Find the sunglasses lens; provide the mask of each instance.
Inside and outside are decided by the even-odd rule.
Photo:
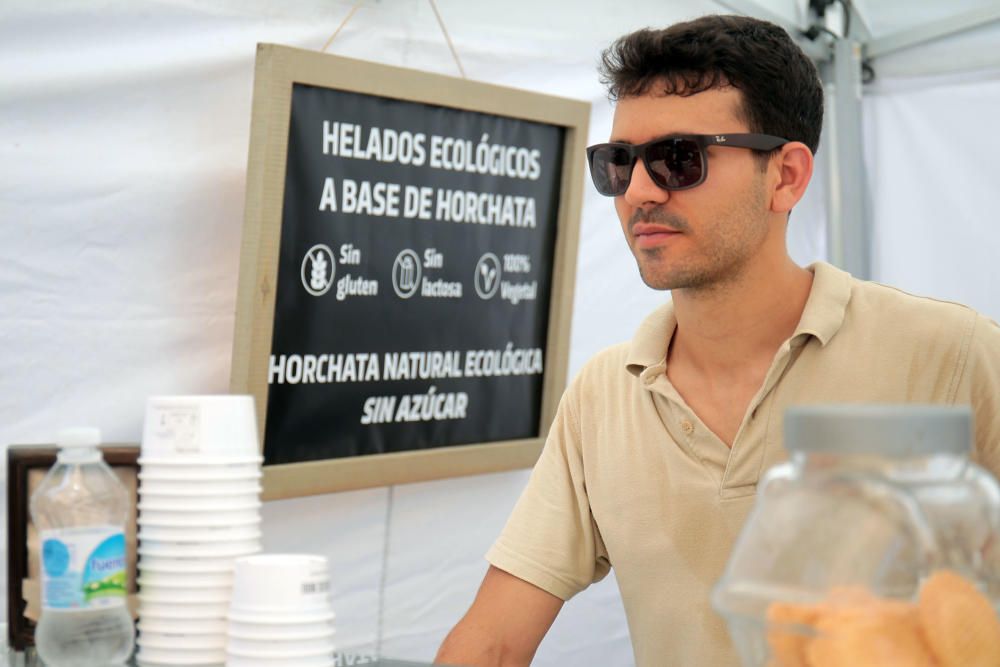
[[[632,159],[628,151],[620,147],[608,145],[599,147],[592,153],[590,166],[593,181],[598,191],[602,194],[610,196],[617,196],[623,194],[627,190],[632,170]]]
[[[704,177],[704,155],[698,143],[690,139],[678,138],[669,138],[645,146],[642,157],[654,182],[664,189],[673,190],[689,188],[700,184]],[[595,148],[591,154],[590,167],[593,180],[598,191],[606,196],[621,196],[627,191],[631,179],[634,162],[631,151],[619,145],[607,144]]]
[[[648,146],[645,156],[648,167],[655,181],[662,187],[669,189],[682,189],[696,185],[701,182],[704,170],[702,153],[698,144],[693,140],[673,138]]]

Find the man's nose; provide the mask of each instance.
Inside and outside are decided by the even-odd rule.
[[[650,176],[642,159],[638,158],[633,166],[629,185],[623,196],[628,204],[634,207],[640,207],[646,205],[657,205],[665,203],[669,199],[670,193],[656,184]]]

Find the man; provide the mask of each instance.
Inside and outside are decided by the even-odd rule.
[[[467,665],[527,665],[564,601],[615,567],[638,666],[721,666],[738,664],[722,619],[710,608],[709,597],[754,500],[756,484],[764,470],[783,459],[782,416],[788,406],[803,403],[854,402],[972,404],[976,415],[976,455],[994,472],[1000,470],[1000,327],[965,307],[916,297],[853,277],[823,262],[804,269],[790,260],[784,239],[788,218],[810,180],[822,122],[823,93],[815,67],[780,27],[749,18],[710,16],[659,31],[642,30],[619,39],[604,55],[602,74],[616,105],[610,143],[588,148],[588,158],[597,190],[613,197],[620,222],[645,283],[671,292],[672,301],[647,318],[630,343],[605,350],[589,362],[567,390],[528,486],[487,559],[492,563],[471,608],[441,646],[438,662]]]

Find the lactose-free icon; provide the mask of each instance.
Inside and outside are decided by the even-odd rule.
[[[394,290],[400,298],[407,299],[413,296],[419,288],[421,277],[421,267],[418,255],[412,249],[405,249],[396,256],[392,272],[392,282]]]
[[[317,244],[310,248],[303,259],[301,270],[301,277],[303,285],[307,292],[314,296],[320,296],[328,291],[333,284],[336,268],[334,257],[330,248],[324,244]]]
[[[492,253],[486,253],[481,257],[476,266],[474,280],[474,287],[479,297],[484,300],[492,298],[495,294],[500,284],[501,274],[500,262],[497,256]]]

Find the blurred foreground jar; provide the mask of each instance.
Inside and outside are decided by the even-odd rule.
[[[810,667],[882,665],[936,667],[1000,665],[1000,625],[995,608],[1000,600],[1000,487],[990,473],[970,461],[973,417],[968,407],[833,405],[791,408],[785,415],[785,444],[791,460],[770,470],[761,482],[753,510],[735,546],[724,574],[713,593],[713,605],[725,618],[744,667]]]

